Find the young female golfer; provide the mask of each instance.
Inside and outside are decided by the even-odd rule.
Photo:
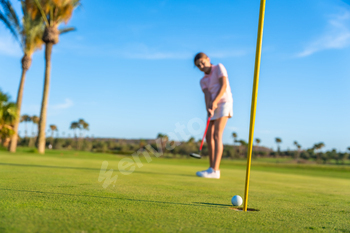
[[[220,172],[219,168],[223,150],[222,135],[228,119],[232,117],[233,113],[233,102],[231,90],[226,69],[222,64],[212,65],[208,56],[203,53],[199,53],[194,57],[194,62],[200,71],[204,72],[204,76],[200,81],[200,85],[205,96],[206,107],[208,115],[211,119],[208,128],[206,138],[207,144],[208,144],[209,160],[210,167],[206,170],[197,172],[196,175],[200,177],[209,178],[213,178],[220,179]]]

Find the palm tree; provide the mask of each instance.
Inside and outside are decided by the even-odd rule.
[[[10,139],[15,133],[13,126],[18,117],[16,106],[16,104],[12,102],[10,102],[10,97],[2,92],[0,91],[0,138],[3,145],[3,146],[7,147],[9,143]]]
[[[298,143],[299,142],[295,141],[293,143],[298,149]],[[296,155],[296,160],[298,156],[299,155]]]
[[[192,137],[186,142],[189,144],[191,144],[195,142],[195,138],[193,137]]]
[[[84,130],[88,131],[89,129],[89,124],[82,119],[79,119],[78,124],[79,124],[79,128],[80,130]],[[79,134],[84,135],[82,133]]]
[[[237,137],[238,137],[236,132],[234,132],[233,131],[232,136],[234,139],[233,145],[235,145],[235,144],[237,140],[236,141]]]
[[[78,123],[80,127],[79,128],[79,133],[80,131],[79,136],[82,137],[82,132],[81,132],[83,128],[83,124],[86,122],[82,119],[80,119],[79,118]]]
[[[70,128],[71,129],[74,131],[75,140],[76,142],[75,149],[78,149],[78,140],[76,132],[77,129],[80,129],[80,125],[79,122],[72,122]]]
[[[54,131],[58,131],[57,126],[55,125],[50,125],[49,128],[50,126],[51,133],[51,137],[52,139],[54,135]]]
[[[89,124],[86,122],[84,122],[84,124],[82,126],[84,130],[89,131]]]
[[[297,157],[297,161],[299,161],[300,153],[301,146],[299,143],[297,146],[298,152]]]
[[[45,130],[47,114],[47,106],[48,102],[49,88],[51,68],[51,58],[53,45],[57,44],[59,40],[59,35],[76,29],[70,28],[58,29],[59,25],[64,22],[67,23],[70,19],[75,8],[80,5],[80,0],[27,0],[27,9],[33,18],[41,17],[45,24],[45,29],[41,40],[45,43],[45,74],[43,95],[41,107],[40,120],[39,125],[38,148],[39,153],[45,153]]]
[[[37,50],[40,49],[43,43],[41,39],[44,30],[44,26],[43,21],[39,18],[32,18],[28,13],[25,7],[27,0],[21,0],[21,2],[23,17],[20,21],[18,15],[9,0],[0,0],[0,5],[4,11],[0,11],[0,21],[2,21],[5,26],[19,43],[22,50],[23,54],[21,61],[22,70],[20,82],[17,95],[17,115],[20,115],[21,110],[23,93],[26,74],[29,69],[31,65],[33,53]],[[17,118],[17,120],[14,124],[14,130],[15,132],[12,137],[9,149],[10,152],[16,152],[17,143],[18,139],[18,129],[20,121],[20,118]]]
[[[314,144],[313,149],[313,150],[317,151],[323,149],[321,148],[325,147],[325,144],[322,142]],[[317,157],[317,161],[321,160],[320,159],[320,153],[316,153]]]
[[[36,125],[37,129],[37,133],[33,139],[33,143],[35,144],[36,140],[37,142],[38,130],[38,124],[40,120],[41,119],[37,116],[35,115],[33,116],[32,117],[32,121],[33,125]]]
[[[80,130],[84,130],[88,131],[89,129],[89,124],[85,121],[83,119],[79,119],[78,124],[79,122]],[[81,134],[81,137],[83,137],[83,141],[85,144],[85,137],[84,132],[79,134]],[[78,146],[80,150],[80,146],[82,145],[78,145]]]
[[[278,147],[277,151],[278,149],[278,152],[280,152],[280,148],[279,144],[282,143],[282,139],[277,137],[276,139],[275,137],[275,141]]]
[[[238,154],[240,155],[243,151],[243,149],[247,149],[248,143],[246,141],[242,140],[237,140],[236,143],[237,141],[240,145],[238,148]]]
[[[86,122],[84,122],[84,124],[82,126],[85,131],[89,131],[89,124]],[[84,142],[85,140],[85,134],[84,136]]]
[[[321,149],[326,146],[325,145],[323,142],[320,142],[319,145],[319,149]]]
[[[300,144],[296,141],[293,142],[293,143],[297,148],[297,152],[295,158],[298,162],[299,159],[301,145],[298,145]]]
[[[33,121],[33,116],[30,117],[30,122],[32,122],[31,132],[31,136],[34,137],[34,127],[35,123]]]
[[[162,150],[163,152],[165,151],[166,143],[167,143],[169,139],[167,135],[165,134],[160,133],[157,135],[157,139],[160,139],[161,143]]]
[[[36,116],[31,116],[33,117],[29,117],[31,118],[32,126],[31,133],[31,137],[29,139],[28,146],[30,147],[34,146],[35,140],[36,136],[35,138],[34,128],[37,123],[38,125],[39,118]]]
[[[32,120],[30,116],[26,114],[22,115],[20,118],[20,122],[24,122],[25,126],[25,138],[27,138],[27,122],[31,122],[31,120]]]
[[[325,144],[322,142],[318,143],[316,143],[313,148],[313,149],[317,151],[318,150],[322,149],[324,146],[325,148]]]
[[[255,140],[258,147],[261,141],[259,138],[256,138]]]
[[[33,115],[31,119],[32,119],[33,126],[34,125],[38,125],[39,121],[40,120],[38,116],[34,115],[34,117]]]
[[[80,126],[78,122],[72,122],[70,128],[71,129],[74,131],[75,137],[77,137],[76,133],[76,129],[80,129]]]
[[[241,144],[239,145],[246,147],[244,146],[248,146],[248,143],[247,142],[243,140],[242,140],[237,141]]]

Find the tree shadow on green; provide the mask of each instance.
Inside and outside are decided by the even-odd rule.
[[[192,206],[205,207],[214,208],[223,208],[227,206],[225,205],[219,204],[205,205],[202,204],[212,204],[210,203],[206,203],[194,202],[193,204],[187,203],[166,202],[162,201],[144,200],[139,199],[135,199],[119,197],[114,197],[98,196],[94,195],[78,194],[60,193],[50,192],[41,191],[21,190],[1,188],[0,189],[1,190],[15,192],[23,192],[30,193],[58,195],[65,196],[83,197],[94,198],[98,198],[109,199],[120,200],[136,202],[154,203],[157,204],[168,204],[173,205]]]
[[[232,207],[232,205],[222,204],[212,203],[198,202],[194,202],[192,203],[198,204],[211,206],[215,206],[228,207]]]
[[[0,167],[2,165],[7,166],[11,166],[30,167],[46,168],[61,169],[65,169],[82,170],[86,170],[99,171],[102,169],[98,168],[94,168],[80,167],[75,167],[57,166],[42,165],[30,164],[23,164],[5,163],[0,163]],[[166,173],[139,171],[134,171],[132,173],[152,174],[167,175],[179,176],[194,177],[193,175],[180,174],[174,173]],[[117,173],[122,172],[131,172],[129,171],[124,171],[126,170],[121,171],[119,170],[115,170],[113,171]]]

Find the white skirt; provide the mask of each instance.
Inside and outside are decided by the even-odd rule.
[[[233,102],[225,102],[223,103],[219,103],[217,108],[214,111],[214,113],[212,117],[211,116],[211,120],[215,120],[220,118],[222,117],[226,117],[231,118],[233,115]]]

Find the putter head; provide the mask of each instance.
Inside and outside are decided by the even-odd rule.
[[[190,156],[197,159],[201,159],[201,155],[195,153],[191,153]]]

